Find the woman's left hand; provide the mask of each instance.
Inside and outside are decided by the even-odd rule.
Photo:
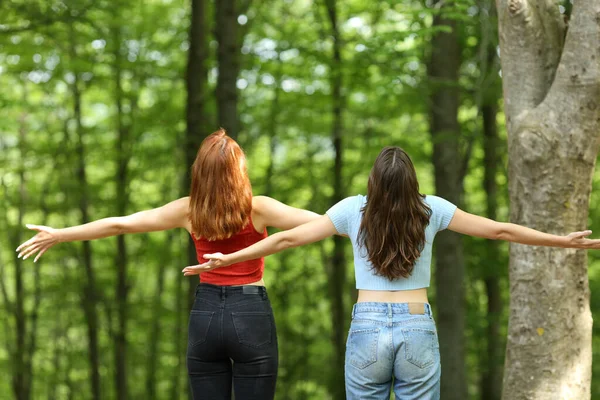
[[[221,267],[231,265],[228,263],[227,256],[220,253],[215,253],[213,254],[206,254],[202,257],[210,261],[204,262],[206,263],[185,267],[182,271],[185,276],[197,275],[201,273],[205,272]]]

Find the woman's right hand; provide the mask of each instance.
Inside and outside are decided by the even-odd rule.
[[[34,260],[34,263],[52,246],[60,242],[58,232],[59,231],[51,227],[28,224],[25,226],[30,229],[38,232],[35,236],[20,245],[15,251],[19,252],[18,258],[26,259],[37,252],[38,253]]]
[[[185,267],[182,271],[185,276],[199,275],[201,273],[209,271],[217,268],[226,266],[231,265],[227,257],[228,256],[221,253],[214,253],[212,254],[204,254],[203,258],[210,261],[204,262],[206,263],[190,266]]]

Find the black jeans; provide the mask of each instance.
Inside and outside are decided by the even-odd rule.
[[[232,382],[236,400],[270,400],[274,398],[278,364],[278,349],[275,323],[266,288],[259,286],[219,286],[207,284],[200,284],[197,289],[194,305],[190,314],[188,338],[187,363],[190,384],[194,399],[219,400],[231,400]]]

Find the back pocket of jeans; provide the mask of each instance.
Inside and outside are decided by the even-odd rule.
[[[214,312],[208,311],[202,311],[192,310],[190,313],[190,317],[188,331],[188,346],[192,347],[204,343],[206,340],[208,331]]]
[[[232,312],[231,314],[234,327],[240,344],[246,345],[252,347],[260,347],[272,343],[272,329],[271,314],[264,312]]]
[[[349,364],[359,369],[364,369],[377,361],[377,350],[379,334],[379,329],[375,328],[376,329],[351,330],[348,339],[348,347],[347,351]]]
[[[405,342],[405,357],[407,361],[420,368],[425,368],[432,365],[435,361],[436,345],[436,334],[433,330],[414,328],[404,328],[402,331]]]

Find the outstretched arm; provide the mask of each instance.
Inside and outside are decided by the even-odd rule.
[[[482,217],[467,213],[459,209],[457,209],[448,227],[448,229],[462,234],[496,240],[502,240],[529,245],[587,249],[600,249],[600,240],[596,239],[585,238],[593,232],[589,230],[571,233],[566,236],[561,236],[549,234],[515,224],[498,222]]]
[[[229,265],[270,255],[288,248],[295,247],[319,241],[337,233],[336,229],[328,216],[321,216],[317,219],[290,230],[279,232],[246,248],[231,254],[224,255],[220,253],[210,254],[205,254],[204,257],[208,262],[201,264],[184,268],[182,272],[186,276],[193,275],[208,271],[218,267],[228,266]]]
[[[85,224],[61,229],[55,229],[50,227],[27,224],[27,227],[38,232],[34,237],[23,243],[16,250],[21,258],[25,259],[38,252],[34,262],[45,252],[55,244],[62,242],[81,241],[97,239],[123,234],[158,231],[181,227],[189,229],[187,217],[189,203],[188,198],[181,198],[158,208],[139,212],[126,216],[105,218]]]

